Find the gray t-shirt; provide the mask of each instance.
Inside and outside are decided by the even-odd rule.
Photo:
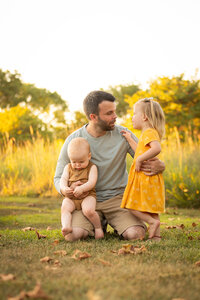
[[[133,158],[134,152],[126,140],[121,134],[121,130],[129,130],[123,126],[115,125],[115,129],[111,131],[107,131],[105,135],[96,138],[92,136],[88,133],[85,125],[67,137],[63,146],[60,153],[57,164],[56,171],[54,178],[54,183],[56,188],[59,193],[60,191],[60,187],[59,182],[64,169],[65,165],[69,163],[69,158],[67,152],[67,148],[69,143],[73,138],[80,137],[86,138],[90,145],[92,157],[91,160],[98,168],[98,178],[96,186],[97,201],[104,201],[109,199],[119,194],[123,194],[125,187],[127,183],[128,176],[126,168],[126,156],[128,152]],[[138,140],[135,135],[131,132],[133,139],[137,142]]]

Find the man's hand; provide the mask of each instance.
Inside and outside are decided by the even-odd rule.
[[[141,166],[140,171],[141,171],[146,175],[150,176],[155,175],[159,173],[161,173],[165,170],[165,166],[164,162],[161,161],[156,157],[153,158],[147,161],[144,161]]]

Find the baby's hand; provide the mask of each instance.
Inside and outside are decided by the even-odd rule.
[[[125,130],[123,130],[119,133],[123,133],[122,134],[125,138],[128,142],[131,138],[132,140],[131,133]]]
[[[72,197],[73,195],[73,189],[72,189],[69,187],[65,187],[65,188],[61,190],[62,194],[67,197]]]
[[[140,171],[141,165],[142,165],[142,161],[140,161],[139,156],[136,160],[135,165],[135,169],[137,172]]]
[[[79,197],[82,196],[83,192],[84,193],[83,187],[82,189],[82,186],[79,186],[75,187],[75,188],[73,193],[75,197]]]

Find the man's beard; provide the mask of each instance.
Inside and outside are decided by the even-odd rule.
[[[114,130],[115,126],[114,122],[113,124],[112,122],[111,125],[107,124],[106,122],[99,118],[101,117],[98,117],[98,118],[98,125],[101,129],[103,131],[110,131]]]

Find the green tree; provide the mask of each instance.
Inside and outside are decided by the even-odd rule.
[[[0,145],[6,144],[9,139],[13,139],[17,144],[24,143],[24,142],[33,138],[37,136],[38,134],[44,137],[50,137],[51,133],[47,131],[46,125],[36,116],[32,114],[32,112],[27,108],[19,105],[9,108],[11,109],[6,109],[2,112],[0,112]]]
[[[130,85],[125,85],[109,86],[109,87],[106,91],[112,94],[116,99],[116,106],[117,104],[116,110],[117,114],[119,117],[123,117],[126,116],[129,106],[127,102],[125,100],[127,96],[131,96],[137,92],[139,91],[139,86],[134,84],[128,84]]]
[[[165,113],[166,119],[166,123],[168,128],[176,127],[184,134],[185,129],[189,127],[193,133],[194,129],[200,130],[200,80],[194,78],[191,80],[184,80],[184,73],[179,76],[170,78],[166,77],[159,77],[155,80],[150,83],[149,89],[143,91],[139,91],[132,96],[127,98],[126,100],[131,110],[129,110],[130,116],[132,113],[132,108],[134,103],[138,101],[141,98],[149,97],[153,97],[158,100],[162,107]]]
[[[48,90],[35,87],[33,84],[27,84],[22,82],[20,74],[15,71],[13,74],[8,71],[2,72],[4,71],[0,70],[0,108],[4,109],[13,107],[21,103],[26,106],[37,115],[44,113],[53,113],[54,123],[65,123],[64,113],[68,110],[68,106],[65,100],[62,99],[56,92],[52,93]]]

